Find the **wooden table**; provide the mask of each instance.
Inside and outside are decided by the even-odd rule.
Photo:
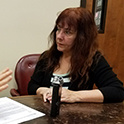
[[[32,120],[31,120],[27,122],[23,122],[23,124],[124,124],[124,102],[122,103],[110,103],[106,104],[98,103],[76,103],[72,104],[62,103],[60,109],[60,115],[55,118],[51,118],[50,115],[50,110],[51,108],[50,103],[44,103],[41,97],[33,95],[28,95],[30,96],[25,96],[11,97],[11,99],[15,100],[37,110],[42,112],[46,114],[45,116]]]

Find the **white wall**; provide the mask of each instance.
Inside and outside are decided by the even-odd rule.
[[[0,93],[0,97],[7,96],[11,96],[10,93],[10,89],[12,88],[16,88],[16,85],[14,77],[14,71],[16,63],[19,59],[21,57],[24,55],[32,53],[40,53],[47,49],[48,47],[47,40],[48,36],[52,29],[58,12],[63,10],[68,7],[76,7],[80,6],[80,0],[0,0],[0,70],[2,70],[6,67],[8,67],[13,70],[13,79],[9,84],[9,88],[4,91]]]

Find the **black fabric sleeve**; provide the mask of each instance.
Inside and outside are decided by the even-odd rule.
[[[36,66],[33,74],[31,77],[31,80],[29,81],[28,88],[28,94],[31,95],[36,95],[36,90],[40,87],[40,83],[42,79],[43,76],[42,71],[39,70],[39,66],[41,66],[41,62],[39,61]]]
[[[103,56],[102,55],[97,65],[96,64],[96,68],[94,70],[94,80],[96,84],[96,85],[98,88],[102,93],[104,97],[104,103],[111,102],[122,102],[124,99],[124,90],[123,83],[118,79],[116,74],[112,71],[112,69]]]
[[[28,88],[28,94],[31,95],[35,95],[38,88],[41,87],[50,87],[51,83],[50,81],[52,73],[53,72],[47,71],[46,72],[44,67],[46,67],[46,63],[48,60],[43,58],[39,60],[36,65],[33,75],[31,76],[31,80],[29,81]],[[44,55],[46,51],[42,53],[41,56],[43,56]]]

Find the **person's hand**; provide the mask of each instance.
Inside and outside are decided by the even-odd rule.
[[[69,90],[65,88],[62,88],[61,98],[61,102],[73,103],[76,102],[76,97],[77,99],[76,95],[76,92],[74,91]]]
[[[4,69],[4,70],[0,72],[0,92],[6,89],[7,87],[8,89],[8,84],[7,83],[12,79],[12,75],[11,77],[12,71],[8,68]]]
[[[52,88],[43,87],[39,87],[41,88],[38,88],[37,93],[37,95],[42,95],[43,97],[44,102],[48,102],[47,101],[51,103],[52,97]]]

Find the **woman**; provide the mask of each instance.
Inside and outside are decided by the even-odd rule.
[[[7,87],[8,89],[8,84],[7,83],[12,79],[12,75],[11,77],[12,71],[8,68],[4,69],[4,70],[0,72],[0,92],[6,89]]]
[[[87,10],[83,8],[80,7],[76,8],[68,8],[61,12],[56,21],[55,27],[54,28],[50,35],[50,40],[52,43],[52,45],[49,50],[48,50],[42,54],[37,64],[33,75],[32,76],[28,86],[28,93],[31,94],[43,95],[45,103],[48,99],[51,102],[52,97],[51,84],[53,77],[57,75],[63,77],[64,81],[61,98],[61,102],[66,102],[70,103],[79,102],[122,102],[124,98],[124,92],[123,83],[118,79],[105,59],[102,55],[98,50],[97,35],[97,29],[94,20],[93,15]],[[92,89],[95,83],[98,89]]]

